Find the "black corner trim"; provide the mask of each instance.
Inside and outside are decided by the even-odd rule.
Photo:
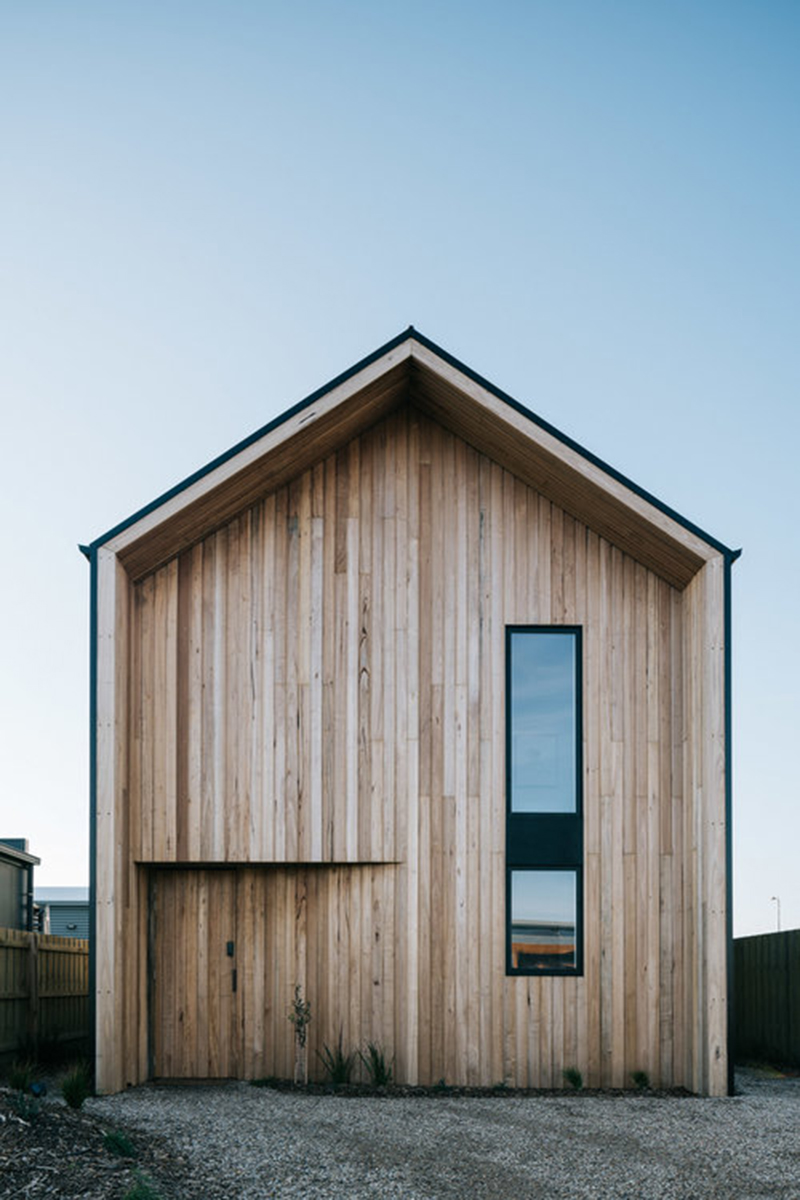
[[[98,583],[97,554],[93,548],[90,552],[90,679],[89,710],[90,714],[89,795],[90,804],[89,825],[89,1016],[90,1027],[89,1037],[92,1062],[96,1064],[96,1001],[97,955],[96,932],[97,850],[96,810],[97,806],[97,697]]]

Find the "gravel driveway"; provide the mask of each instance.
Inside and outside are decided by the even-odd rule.
[[[800,1198],[800,1079],[771,1080],[745,1071],[737,1079],[742,1095],[727,1099],[592,1096],[469,1098],[352,1098],[285,1093],[238,1084],[190,1088],[138,1088],[122,1095],[88,1101],[87,1110],[132,1130],[158,1131],[186,1161],[188,1181],[183,1198],[401,1198],[408,1200],[435,1198],[611,1198],[757,1200],[762,1197]]]

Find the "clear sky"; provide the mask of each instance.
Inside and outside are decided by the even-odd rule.
[[[745,549],[734,569],[735,927],[739,935],[775,928],[778,895],[784,928],[800,926],[800,789],[793,755],[800,739],[798,436],[800,432],[800,4],[793,2],[459,2],[215,3],[4,0],[0,5],[0,365],[3,586],[0,592],[0,836],[27,836],[40,857],[39,885],[80,885],[88,879],[88,567],[78,548],[410,324],[728,545]]]

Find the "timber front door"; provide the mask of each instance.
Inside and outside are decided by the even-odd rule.
[[[158,1078],[234,1078],[239,1072],[241,1059],[237,954],[236,905],[236,872],[232,870],[197,870],[153,871],[151,893],[151,1076]]]

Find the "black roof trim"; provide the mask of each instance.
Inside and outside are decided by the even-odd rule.
[[[409,325],[405,330],[312,393],[205,465],[90,543],[89,547],[79,546],[85,556],[134,524],[294,416],[404,342],[412,338],[467,377],[601,470],[725,556],[727,561],[734,562],[742,550],[734,551],[611,466],[493,384]]]
[[[89,550],[96,549],[223,464],[276,428],[317,401],[323,396],[405,341],[419,336],[410,325],[407,329],[299,402],[221,454],[139,510],[90,543]]]
[[[516,400],[418,332],[413,335],[418,341],[462,373],[518,412],[540,428],[577,453],[686,529],[729,558],[733,555],[732,562],[742,551],[735,552],[630,479]]]

